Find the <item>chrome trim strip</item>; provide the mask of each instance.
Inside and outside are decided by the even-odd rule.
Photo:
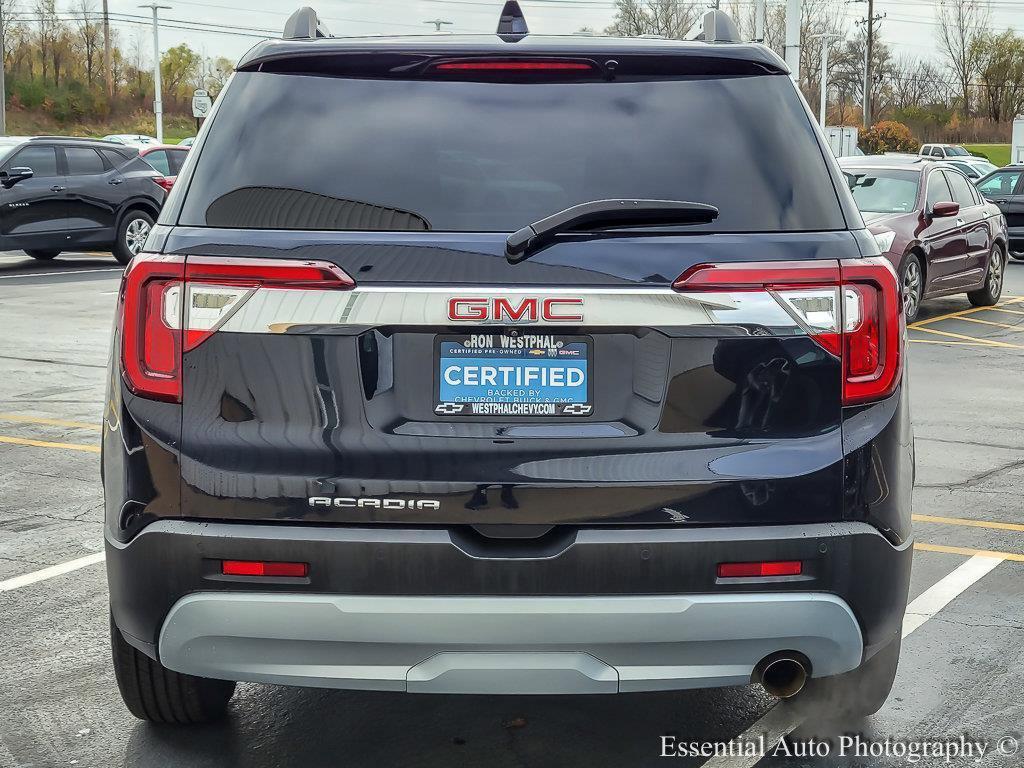
[[[611,327],[757,324],[788,335],[804,335],[791,316],[769,293],[763,291],[680,293],[667,288],[511,288],[504,286],[360,286],[350,291],[259,289],[219,328],[219,332],[260,333],[309,333],[321,329],[345,327],[480,327],[490,325],[501,327]],[[524,299],[567,296],[582,299],[582,321],[558,322],[542,319],[521,322],[476,320],[454,321],[448,318],[449,298],[506,299],[517,308]]]

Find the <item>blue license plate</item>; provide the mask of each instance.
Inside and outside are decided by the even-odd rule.
[[[590,342],[587,337],[505,332],[439,337],[438,343],[435,408],[435,414],[455,416],[588,416],[593,412],[590,362]]]

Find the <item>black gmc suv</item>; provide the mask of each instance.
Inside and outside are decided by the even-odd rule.
[[[260,43],[243,58],[198,138],[143,252],[131,262],[122,283],[102,443],[114,670],[124,699],[136,717],[163,722],[200,722],[222,714],[238,681],[433,693],[613,693],[760,683],[778,697],[799,694],[828,716],[867,716],[886,700],[896,671],[912,556],[910,517],[914,454],[904,370],[904,327],[895,275],[866,230],[841,174],[779,57],[762,46],[741,43],[727,15],[709,11],[701,41],[532,36],[510,2],[496,36],[339,39],[327,36],[308,8],[291,17],[283,40]]]
[[[77,138],[76,137],[0,137],[0,250],[24,250],[29,256],[41,260],[50,260],[67,250],[111,250],[118,261],[125,265],[142,248],[165,199],[166,191],[155,181],[161,175],[139,158],[138,150],[109,142]]]

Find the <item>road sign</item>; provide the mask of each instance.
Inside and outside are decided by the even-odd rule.
[[[207,91],[200,89],[194,91],[192,102],[192,110],[194,118],[203,118],[207,117],[212,107],[212,100]]]

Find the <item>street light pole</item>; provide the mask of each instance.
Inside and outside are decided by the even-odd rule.
[[[159,36],[158,10],[163,9],[168,9],[172,6],[154,4],[140,5],[139,8],[151,8],[153,16],[153,31],[154,65],[153,77],[154,81],[154,94],[153,111],[155,116],[156,130],[156,136],[158,143],[163,143],[162,100]]]
[[[829,42],[836,39],[842,39],[844,35],[823,33],[810,36],[821,40],[821,61],[820,84],[819,115],[819,119],[820,125],[823,130],[826,126],[827,98],[827,72],[829,49]]]

